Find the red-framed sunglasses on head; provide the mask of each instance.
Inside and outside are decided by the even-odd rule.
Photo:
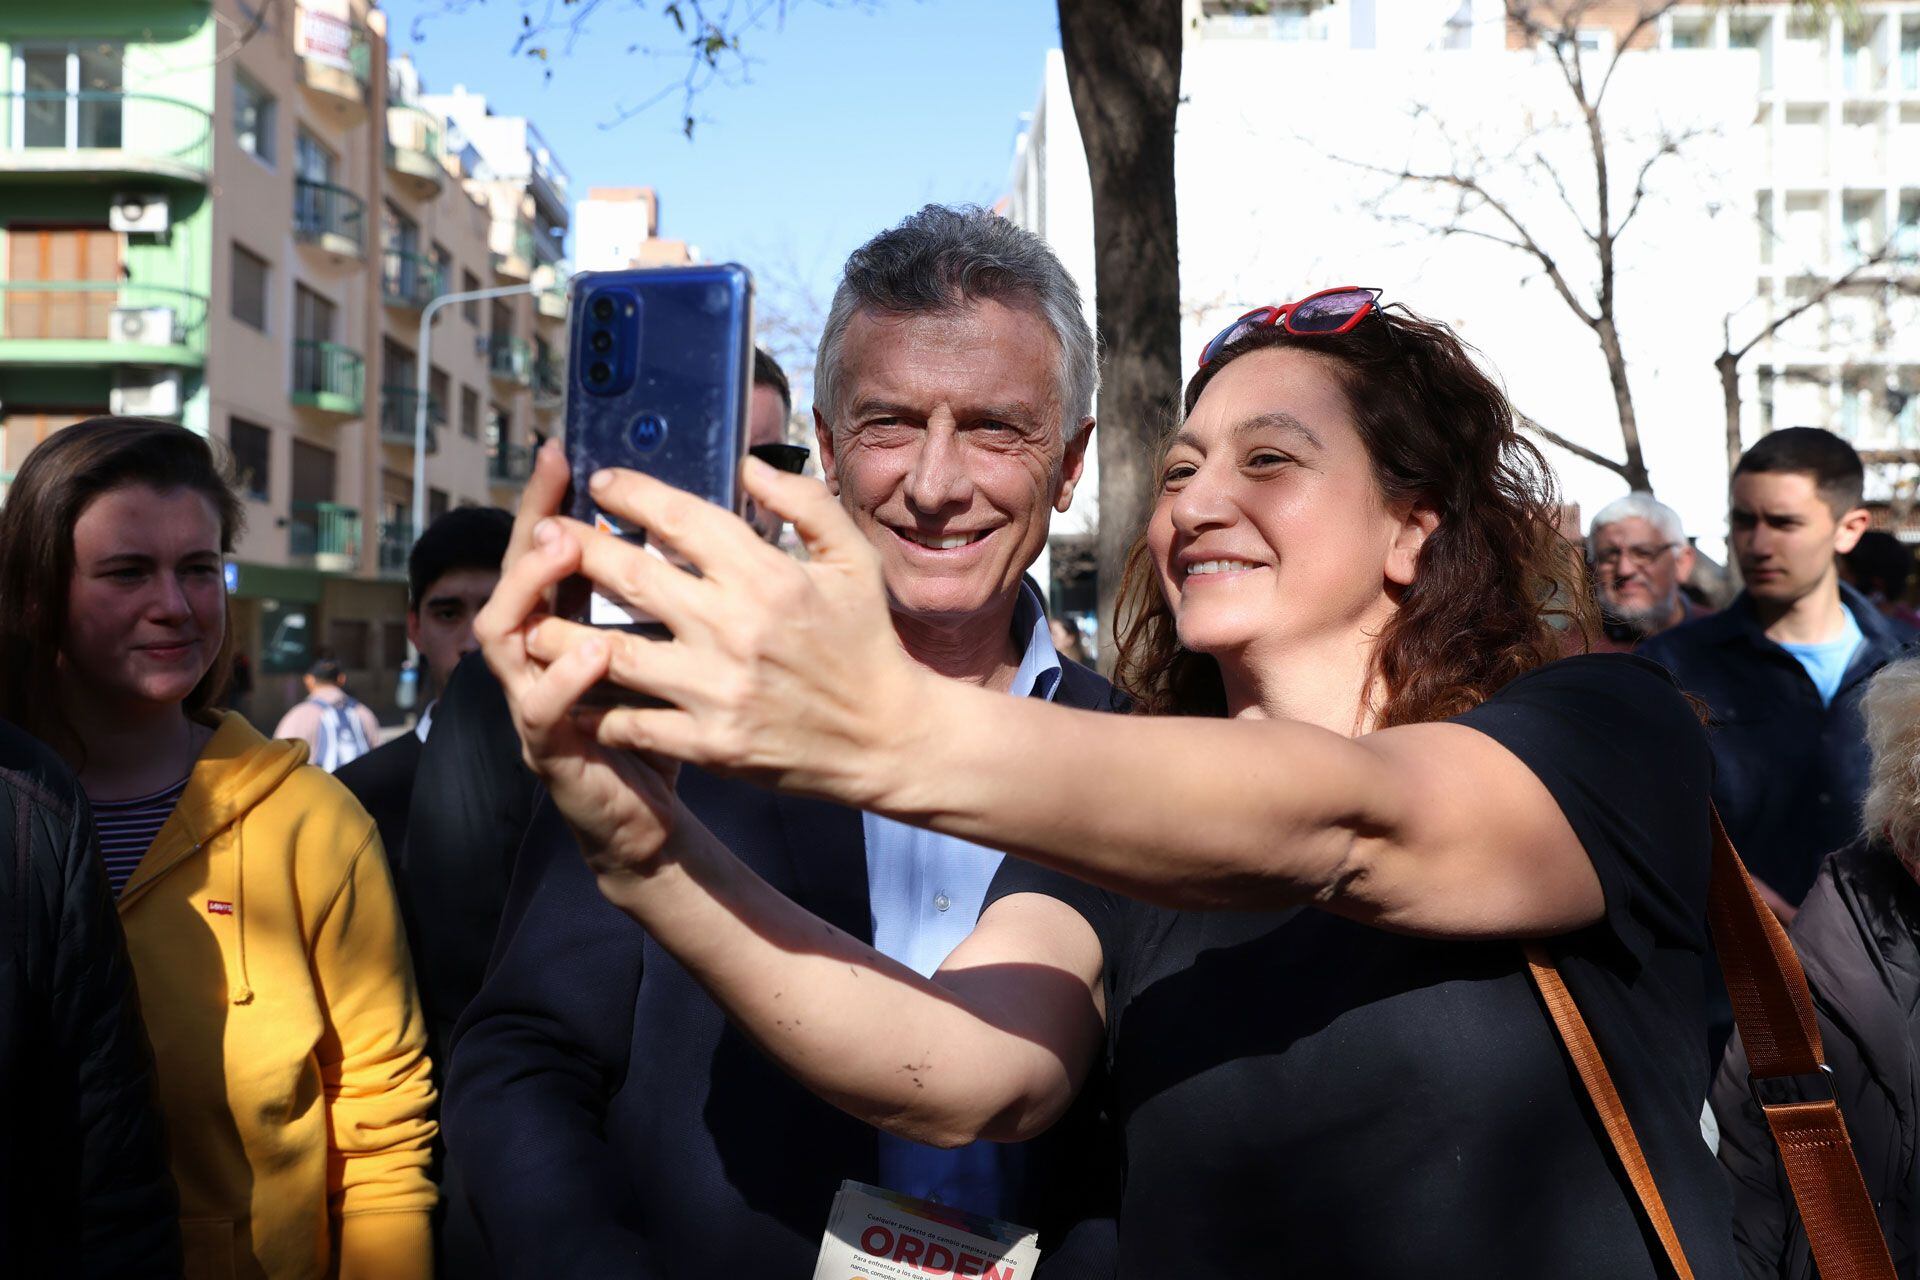
[[[1255,331],[1276,326],[1296,336],[1328,336],[1346,333],[1378,308],[1379,288],[1343,286],[1320,291],[1294,302],[1260,307],[1248,312],[1223,329],[1205,345],[1198,364],[1204,368],[1228,346]]]

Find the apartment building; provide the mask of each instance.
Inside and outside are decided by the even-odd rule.
[[[566,302],[562,287],[569,272],[563,245],[570,223],[570,180],[566,170],[530,120],[497,114],[483,97],[458,84],[449,95],[422,94],[419,105],[446,121],[449,144],[473,159],[460,178],[463,189],[487,214],[491,288],[540,283],[547,289],[481,303],[481,322],[493,391],[486,416],[493,501],[510,506],[531,465],[532,451],[559,431],[563,403]]]
[[[500,238],[490,169],[426,102],[413,67],[387,54],[383,14],[364,0],[311,0],[252,9],[238,0],[102,0],[84,5],[0,14],[0,52],[12,75],[0,105],[0,472],[8,476],[48,433],[105,411],[172,417],[227,447],[246,500],[247,526],[228,571],[237,637],[258,676],[250,713],[265,724],[301,694],[297,675],[322,651],[339,658],[357,695],[387,712],[405,655],[405,558],[412,539],[418,373],[426,366],[426,518],[460,503],[512,503],[559,387],[561,305],[524,296],[441,307],[425,352],[419,325],[429,302],[446,293],[533,282],[537,249]],[[564,274],[557,247],[566,226],[564,182],[548,192],[543,282]]]
[[[1757,63],[1760,90],[1754,120],[1760,160],[1749,201],[1759,229],[1754,304],[1736,319],[1735,335],[1758,333],[1775,318],[1825,292],[1831,295],[1757,346],[1743,368],[1744,435],[1748,441],[1779,426],[1822,426],[1845,434],[1871,461],[1869,498],[1884,504],[1903,535],[1920,542],[1920,525],[1912,517],[1920,450],[1920,3],[1863,3],[1847,11],[1819,12],[1782,3],[1676,9],[1663,23],[1662,44],[1682,57],[1738,51]]]

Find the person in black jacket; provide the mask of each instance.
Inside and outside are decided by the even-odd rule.
[[[0,721],[0,1092],[11,1118],[0,1126],[0,1275],[24,1277],[168,1277],[182,1272],[178,1203],[153,1090],[152,1059],[138,1011],[133,974],[99,857],[90,810],[77,784],[50,750],[11,725]]]
[[[1111,1275],[1115,1151],[1103,1145],[1094,1096],[1056,1135],[1012,1149],[985,1142],[950,1152],[880,1134],[806,1093],[752,1048],[683,969],[602,895],[569,830],[545,804],[522,850],[491,970],[458,1031],[443,1118],[448,1142],[501,1273],[512,1276],[810,1275],[837,1185],[849,1177],[1040,1228],[1050,1280]],[[1112,686],[1053,649],[1040,596],[1022,577],[1044,544],[1051,509],[1069,503],[1090,436],[1095,352],[1072,281],[1040,241],[985,212],[931,208],[854,254],[828,323],[816,391],[822,424],[849,410],[868,423],[857,446],[821,425],[821,457],[843,500],[884,554],[899,643],[934,671],[1013,696],[1105,711],[1115,708]],[[681,797],[749,865],[817,912],[896,958],[930,972],[970,928],[1001,854],[966,842],[941,840],[849,807],[786,801],[691,769],[680,777]],[[568,476],[558,451],[546,450],[526,490],[515,546],[531,547],[533,522],[555,509]]]
[[[1872,680],[1863,702],[1873,771],[1865,805],[1866,834],[1827,859],[1789,932],[1813,993],[1821,1038],[1847,1128],[1900,1280],[1920,1280],[1920,659],[1892,664]],[[1816,1275],[1807,1238],[1764,1115],[1750,1094],[1745,1049],[1737,1035],[1729,1046],[1711,1097],[1720,1131],[1719,1156],[1736,1194],[1736,1240],[1748,1280],[1813,1280]]]
[[[396,874],[402,863],[416,773],[424,744],[431,733],[437,703],[462,655],[477,651],[472,629],[473,619],[494,590],[513,521],[509,513],[496,507],[459,507],[439,517],[423,533],[409,554],[408,637],[425,663],[429,700],[414,728],[341,767],[335,773],[374,818]],[[404,905],[407,897],[403,880],[395,874]]]
[[[1637,651],[1671,670],[1683,689],[1708,703],[1713,718],[1714,800],[1730,836],[1774,911],[1788,921],[1812,884],[1821,859],[1857,832],[1868,762],[1858,705],[1867,680],[1914,638],[1913,630],[1886,616],[1839,578],[1837,557],[1853,548],[1870,519],[1862,505],[1863,469],[1856,451],[1836,435],[1812,428],[1792,428],[1765,435],[1738,461],[1730,492],[1731,547],[1747,586],[1723,612],[1652,636]]]

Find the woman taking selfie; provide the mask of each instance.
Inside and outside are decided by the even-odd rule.
[[[521,547],[479,628],[535,760],[611,899],[673,951],[766,1050],[817,1093],[878,1126],[925,1142],[1028,1138],[1060,1116],[1097,1057],[1107,1062],[1127,1152],[1119,1247],[1125,1277],[1257,1275],[1655,1277],[1669,1272],[1522,963],[1521,939],[1546,939],[1608,1063],[1697,1277],[1735,1277],[1727,1194],[1696,1126],[1706,1088],[1700,991],[1709,864],[1707,741],[1686,701],[1660,669],[1625,655],[1557,661],[1550,601],[1581,601],[1577,564],[1556,535],[1550,480],[1502,394],[1446,328],[1346,288],[1247,315],[1209,344],[1161,463],[1158,498],[1124,586],[1120,679],[1149,715],[1116,720],[980,693],[915,668],[894,644],[872,550],[820,485],[747,467],[754,499],[794,522],[813,558],[784,563],[730,515],[629,472],[596,478],[595,500],[685,554],[699,578],[568,520],[549,519],[563,468],[542,460]],[[1009,850],[974,933],[927,982],[800,911],[754,878],[672,801],[668,758],[735,773]],[[541,594],[576,569],[667,622],[671,643],[591,632],[545,614]],[[602,675],[672,705],[573,715],[567,709]]]
[[[0,711],[53,746],[76,773],[93,806],[141,997],[180,1198],[187,1275],[426,1277],[431,1273],[428,1219],[435,1194],[427,1173],[433,1094],[413,981],[383,853],[370,818],[333,778],[305,763],[304,745],[266,740],[235,712],[214,713],[232,653],[223,567],[240,524],[240,508],[205,439],[174,424],[104,417],[61,430],[28,455],[0,508]]]

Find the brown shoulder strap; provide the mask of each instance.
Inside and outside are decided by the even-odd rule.
[[[1525,946],[1528,968],[1632,1186],[1679,1280],[1693,1280],[1693,1274],[1627,1114],[1596,1044],[1556,966],[1544,947],[1536,943]]]
[[[1713,861],[1708,914],[1725,981],[1748,1060],[1750,1085],[1775,1139],[1822,1280],[1895,1280],[1892,1261],[1836,1100],[1805,975],[1783,926],[1765,905],[1715,813],[1712,817]]]
[[[1785,929],[1762,901],[1714,811],[1712,815],[1713,856],[1708,920],[1748,1059],[1751,1086],[1773,1132],[1820,1275],[1826,1280],[1896,1280],[1892,1262],[1850,1143],[1826,1067],[1811,995]],[[1596,1045],[1546,948],[1532,943],[1525,948],[1529,970],[1615,1150],[1677,1276],[1691,1280],[1692,1273],[1642,1151]]]

